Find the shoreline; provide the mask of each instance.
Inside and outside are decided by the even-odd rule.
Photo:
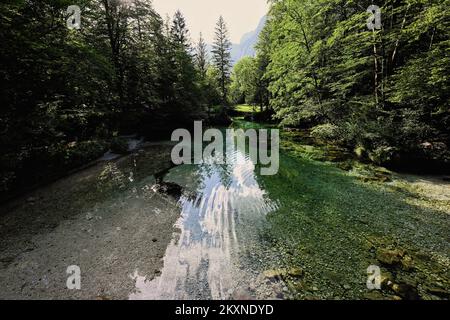
[[[135,271],[143,272],[149,280],[159,274],[163,266],[162,258],[176,231],[174,225],[180,214],[180,209],[175,199],[152,191],[149,187],[155,181],[151,173],[155,174],[165,169],[170,159],[170,148],[163,146],[148,146],[145,151],[92,166],[32,192],[25,197],[8,202],[7,211],[0,216],[0,265],[1,299],[103,299],[126,299],[135,288],[133,277]],[[77,264],[81,270],[81,290],[68,290],[66,286],[66,268]],[[136,168],[133,174],[128,175],[127,168]],[[141,169],[135,167],[136,163],[142,165]]]

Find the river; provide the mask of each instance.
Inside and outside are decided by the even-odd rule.
[[[227,150],[229,160],[226,165],[211,164],[170,166],[171,143],[152,143],[130,156],[114,160],[108,160],[44,187],[0,207],[0,276],[1,298],[62,299],[354,299],[445,298],[450,285],[449,271],[450,186],[431,177],[395,176],[389,183],[366,183],[352,172],[343,171],[331,164],[300,157],[290,149],[281,151],[280,172],[274,176],[261,176],[245,150]],[[373,293],[367,287],[367,268],[372,265],[380,266],[383,274],[405,290],[393,286]],[[81,290],[68,290],[66,268],[75,264],[81,268]],[[161,178],[164,184],[180,186],[183,191],[181,197],[173,197],[156,190]],[[390,263],[381,257],[384,252],[398,254],[398,261]]]

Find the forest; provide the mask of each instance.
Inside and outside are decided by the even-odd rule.
[[[216,42],[210,54],[202,37],[192,42],[183,14],[179,12],[172,18],[163,18],[156,13],[149,1],[137,0],[124,4],[119,1],[79,1],[82,11],[82,28],[73,31],[66,27],[68,1],[9,0],[0,4],[1,74],[1,180],[0,189],[5,192],[39,181],[45,176],[75,168],[97,158],[110,148],[121,151],[123,143],[118,136],[137,133],[150,137],[160,137],[177,127],[189,127],[194,119],[228,124],[228,106],[243,103],[260,106],[260,120],[274,122],[285,128],[307,128],[316,138],[348,148],[363,160],[404,169],[431,169],[441,171],[449,167],[449,137],[450,119],[449,96],[449,2],[440,0],[380,1],[383,25],[379,30],[367,28],[367,8],[372,1],[306,0],[272,1],[267,23],[260,37],[256,57],[247,57],[236,63],[233,70],[226,24],[222,17],[217,26]]]
[[[382,13],[382,28],[370,30],[367,25],[368,9],[373,1],[306,0],[300,1],[282,0],[273,2],[268,18],[268,22],[260,37],[256,57],[245,58],[238,62],[234,69],[232,89],[235,101],[259,105],[283,127],[305,128],[310,129],[313,136],[354,151],[360,159],[405,170],[417,171],[434,169],[438,171],[449,170],[450,111],[449,96],[450,52],[449,41],[450,29],[449,22],[448,1],[434,0],[401,1],[397,0],[377,1]]]
[[[1,74],[0,79],[1,112],[0,116],[1,144],[0,189],[2,193],[32,185],[46,177],[59,174],[80,166],[101,156],[110,148],[120,153],[124,148],[124,143],[118,136],[135,133],[152,138],[166,136],[175,128],[192,126],[192,119],[206,119],[207,106],[221,104],[227,87],[230,68],[229,45],[225,23],[222,18],[217,23],[217,42],[213,55],[215,63],[210,66],[206,45],[200,34],[198,45],[191,45],[185,19],[179,11],[173,18],[162,19],[153,9],[150,2],[137,0],[126,3],[119,1],[78,1],[82,14],[82,26],[79,30],[68,28],[66,21],[72,17],[66,11],[73,1],[61,0],[30,1],[16,0],[0,3]]]

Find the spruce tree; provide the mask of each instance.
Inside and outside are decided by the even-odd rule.
[[[205,79],[208,66],[208,57],[207,46],[202,35],[202,33],[200,33],[200,35],[199,40],[195,49],[195,62],[200,75],[202,79]]]
[[[231,57],[231,43],[228,36],[228,32],[226,24],[222,16],[221,15],[216,25],[215,34],[215,40],[212,51],[213,55],[213,61],[215,66],[219,71],[219,80],[222,102],[223,105],[227,105],[228,86],[230,82],[231,64],[232,64]]]
[[[189,31],[184,17],[180,11],[177,11],[174,16],[170,31],[170,35],[174,56],[174,69],[176,73],[176,79],[174,83],[174,103],[171,107],[180,119],[184,114],[188,114],[195,109],[199,105],[198,96],[198,86],[196,82],[197,74],[191,52],[191,47],[189,37]]]
[[[186,21],[182,13],[178,10],[177,10],[174,16],[171,29],[171,35],[174,42],[176,44],[182,47],[187,50],[190,50],[189,31],[186,24]]]

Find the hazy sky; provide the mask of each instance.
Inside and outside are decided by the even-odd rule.
[[[214,31],[215,25],[220,15],[223,15],[228,27],[230,39],[233,43],[238,43],[243,35],[248,32],[256,29],[260,20],[267,12],[269,7],[266,0],[153,0],[153,6],[164,19],[167,13],[172,17],[176,10],[178,9],[182,12],[186,19],[190,30],[191,38],[196,41],[201,31],[207,43],[212,43],[214,36]]]

